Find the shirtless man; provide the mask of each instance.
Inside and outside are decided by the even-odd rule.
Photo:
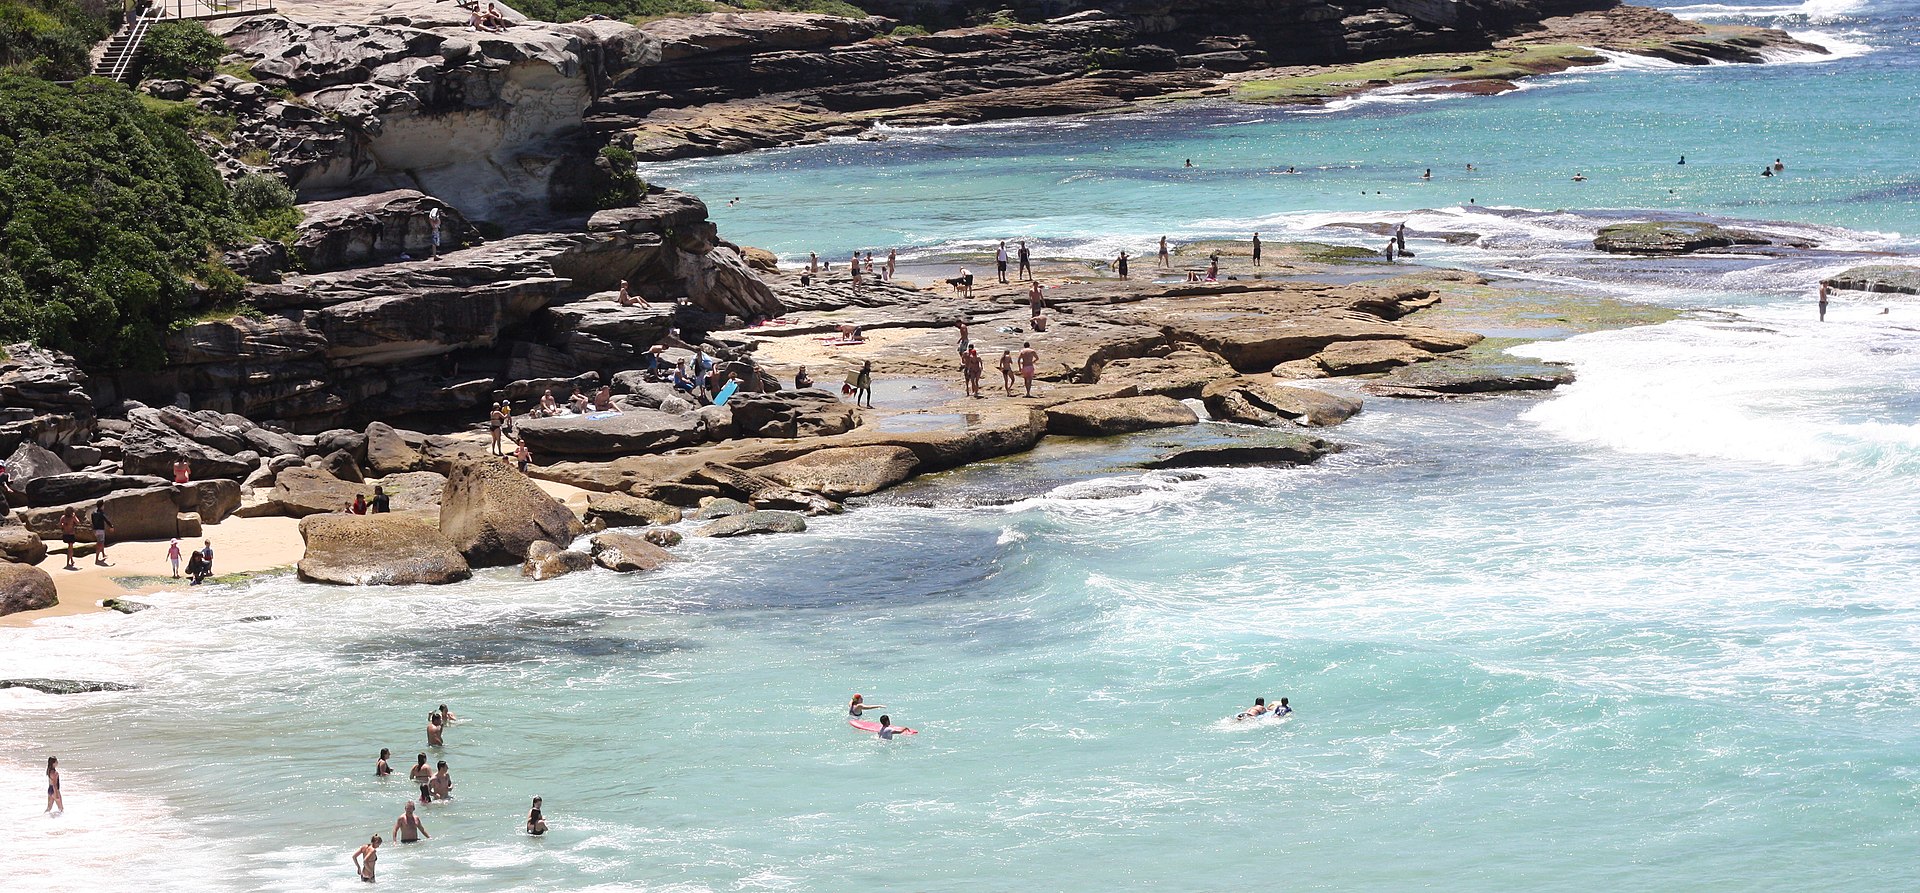
[[[57,523],[67,548],[65,569],[70,570],[77,569],[74,559],[77,536],[81,521],[80,517],[74,508],[69,505]]]
[[[1025,396],[1032,397],[1032,386],[1036,371],[1038,352],[1032,348],[1030,342],[1025,342],[1017,358],[1025,388]]]
[[[422,839],[431,837],[420,818],[416,815],[415,805],[411,800],[405,803],[403,815],[397,818],[392,829],[392,834],[399,843],[415,843]]]
[[[453,786],[447,763],[443,760],[437,762],[437,770],[432,779],[430,785],[431,790],[436,800],[445,800],[450,799],[450,793]]]
[[[409,770],[409,779],[419,786],[421,803],[431,802],[432,798],[431,783],[433,779],[433,772],[427,765],[427,756],[424,752],[417,755],[417,763]]]
[[[352,860],[359,878],[365,882],[375,882],[375,866],[377,859],[377,852],[382,842],[382,838],[378,835],[373,835],[368,844],[362,846],[353,853]]]
[[[439,713],[430,713],[426,730],[428,746],[443,746],[443,735],[444,723]]]

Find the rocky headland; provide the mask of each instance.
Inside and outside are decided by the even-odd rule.
[[[1146,100],[1201,96],[1308,102],[1415,78],[1449,89],[1594,61],[1590,45],[1690,61],[1756,61],[1771,48],[1808,50],[1778,32],[1698,27],[1652,11],[1598,4],[1434,2],[1058,6],[989,25],[915,34],[896,18],[747,13],[626,22],[514,23],[500,34],[468,29],[464,9],[430,0],[322,0],[213,23],[233,53],[207,78],[143,82],[148,97],[227,122],[198,136],[225,176],[271,174],[297,191],[299,220],[288,237],[232,247],[224,263],[247,281],[241,299],[168,332],[157,369],[86,369],[58,352],[15,343],[0,366],[0,448],[10,472],[0,614],[45,609],[56,599],[48,550],[66,510],[105,508],[119,541],[211,537],[213,526],[272,520],[301,553],[301,578],[341,584],[452,583],[480,567],[516,565],[539,580],[597,565],[642,573],[670,561],[683,517],[696,537],[801,532],[806,519],[922,475],[1030,449],[1044,437],[1096,437],[1232,423],[1147,461],[1152,467],[1307,463],[1339,447],[1318,435],[1362,410],[1366,397],[1430,398],[1553,387],[1571,379],[1567,370],[1518,360],[1437,309],[1497,305],[1503,288],[1468,273],[1391,266],[1365,252],[1273,244],[1258,271],[1235,245],[1189,246],[1222,257],[1219,281],[1191,281],[1200,253],[1124,280],[1098,264],[1044,265],[1044,321],[1035,321],[1024,285],[981,284],[968,296],[926,275],[888,283],[777,270],[771,256],[724,239],[698,198],[638,183],[633,162],[782,145],[896,125],[1111,110]],[[746,385],[726,406],[712,406],[640,371],[657,347],[666,364],[706,357]],[[533,460],[525,476],[489,451],[487,410],[506,399]],[[525,417],[541,394],[610,388],[619,414]],[[1041,357],[1034,396],[1001,394],[995,360],[1029,342]],[[986,397],[960,391],[959,324],[986,356]],[[857,409],[840,394],[842,377],[868,362],[875,371],[877,409]],[[393,511],[361,517],[343,510],[381,487]],[[607,528],[647,527],[644,537],[602,532],[586,552],[567,547]],[[790,387],[803,366],[821,386]],[[174,484],[174,462],[185,461],[191,483]]]

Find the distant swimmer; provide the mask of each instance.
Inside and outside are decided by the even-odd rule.
[[[427,764],[427,756],[424,752],[417,755],[417,763],[409,770],[409,779],[419,786],[420,802],[425,803],[431,802],[432,798],[431,785],[433,778],[433,771]]]
[[[437,770],[430,783],[430,788],[436,800],[446,800],[451,799],[451,791],[453,784],[447,764],[444,760],[437,762]]]
[[[1762,177],[1772,177],[1776,175],[1772,167],[1763,167],[1763,170],[1761,174]]]
[[[1679,156],[1678,165],[1684,165],[1687,163],[1684,155]]]
[[[443,721],[443,725],[449,725],[456,721],[456,717],[446,704],[439,704],[438,710]]]
[[[1193,166],[1191,159],[1186,159],[1184,166],[1186,168],[1192,168]]]
[[[426,727],[427,741],[428,746],[443,746],[443,737],[444,723],[441,716],[436,712],[430,712]]]
[[[1430,168],[1425,170],[1421,178],[1424,180],[1432,180],[1432,171]]]
[[[411,800],[405,803],[403,815],[396,819],[392,831],[394,838],[401,843],[415,843],[422,839],[431,837],[415,810],[415,805]]]
[[[373,835],[369,843],[358,848],[352,855],[352,859],[357,875],[363,882],[375,882],[375,866],[377,859],[377,852],[382,842],[382,838],[378,835]]]
[[[882,715],[879,721],[879,727],[876,732],[877,736],[883,740],[891,740],[896,734],[907,731],[904,727],[896,727],[891,724],[890,720],[890,716]]]
[[[1829,301],[1829,286],[1823,282],[1819,285],[1818,296],[1818,315],[1819,321],[1823,322],[1828,309]]]
[[[1776,172],[1780,172],[1784,171],[1784,163],[1780,158],[1776,158],[1772,166],[1772,170]]]
[[[46,766],[46,775],[48,783],[46,806],[45,812],[49,814],[60,814],[64,812],[64,804],[57,758],[49,755]]]
[[[1474,172],[1477,170],[1474,164],[1468,162],[1465,166],[1465,170],[1468,172]]]
[[[1237,721],[1260,717],[1268,713],[1268,708],[1264,697],[1257,697],[1252,707],[1236,715],[1235,719]]]
[[[1588,178],[1582,173],[1576,173],[1571,179],[1576,182],[1583,182]]]
[[[886,705],[869,705],[863,703],[863,694],[854,694],[848,707],[849,716],[856,719],[860,718],[864,710],[886,710]]]
[[[526,819],[526,832],[530,835],[538,836],[546,833],[548,827],[543,815],[542,798],[535,796],[532,801],[532,805]]]
[[[1277,718],[1286,716],[1293,712],[1288,702],[1288,698],[1282,697],[1279,702],[1279,705],[1271,709],[1270,713],[1273,717]]]
[[[1290,165],[1284,173],[1291,174],[1296,174],[1297,172],[1296,168]]]
[[[390,752],[389,748],[382,748],[379,753],[375,769],[376,777],[385,777],[390,775],[394,772],[389,764]]]

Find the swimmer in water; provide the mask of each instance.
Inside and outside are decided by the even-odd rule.
[[[1264,697],[1257,697],[1252,707],[1236,715],[1235,720],[1239,721],[1253,718],[1257,718],[1266,714],[1268,710]]]
[[[377,860],[377,852],[382,842],[382,838],[378,835],[373,835],[369,843],[357,849],[352,856],[352,860],[359,878],[365,882],[375,882],[375,864]]]
[[[437,762],[437,770],[431,780],[430,787],[435,798],[443,801],[449,799],[453,783],[451,779],[447,763],[443,760]]]
[[[456,717],[445,704],[439,704],[438,709],[444,725],[449,725],[456,721]]]
[[[385,777],[390,775],[394,772],[389,764],[390,750],[387,748],[381,748],[376,764],[376,777]]]
[[[431,785],[433,778],[433,773],[427,764],[427,756],[424,752],[417,755],[417,764],[410,769],[409,776],[410,780],[419,786],[420,798],[420,803],[429,803],[432,799]]]
[[[886,705],[869,705],[863,703],[863,694],[854,694],[848,708],[849,716],[855,719],[860,718],[864,710],[886,710]]]
[[[57,765],[57,757],[49,756],[46,765],[46,775],[48,783],[46,812],[50,814],[64,813],[64,803],[61,788],[61,780]]]
[[[399,843],[415,843],[422,839],[432,837],[415,811],[415,804],[408,800],[405,805],[403,815],[397,818],[392,829],[392,834]]]
[[[1278,718],[1286,716],[1290,714],[1292,710],[1288,702],[1288,698],[1282,697],[1279,702],[1278,706],[1272,708],[1270,712],[1274,718]]]
[[[427,725],[427,742],[429,746],[443,746],[443,736],[444,723],[440,714],[436,712],[429,714]]]
[[[1576,173],[1572,178],[1573,181],[1578,182],[1583,182],[1588,178],[1582,173]]]
[[[547,830],[547,824],[543,818],[542,797],[533,797],[532,806],[526,820],[526,830],[528,834],[536,836],[543,835]]]
[[[891,724],[890,717],[886,715],[881,715],[879,722],[879,727],[876,733],[879,738],[883,740],[891,740],[898,733],[906,730],[901,727],[896,727]]]

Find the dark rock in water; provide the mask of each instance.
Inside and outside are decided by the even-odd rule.
[[[58,695],[83,693],[133,691],[135,686],[112,682],[37,678],[25,678],[23,679],[0,679],[0,689],[18,687],[31,688],[45,693]]]
[[[610,532],[596,535],[592,541],[592,561],[607,569],[619,572],[649,571],[659,569],[677,558],[644,536],[618,532]]]
[[[1823,280],[1823,284],[1835,289],[1881,293],[1892,293],[1920,295],[1920,266],[1870,265],[1848,269],[1841,273]]]
[[[706,502],[688,516],[693,520],[707,521],[745,514],[754,511],[752,506],[734,499],[719,497]]]
[[[683,540],[682,535],[676,531],[658,528],[643,531],[642,538],[648,542],[663,548],[669,548],[681,544]]]
[[[456,464],[441,497],[440,529],[473,566],[496,566],[520,563],[534,542],[570,543],[585,530],[579,518],[528,478],[498,461],[484,461]]]
[[[552,579],[572,572],[591,568],[595,562],[595,557],[587,553],[571,551],[544,540],[534,542],[529,548],[521,567],[521,575],[537,580]]]
[[[470,564],[432,522],[417,515],[392,513],[375,515],[317,514],[303,518],[299,528],[307,550],[296,567],[303,581],[352,585],[446,584],[470,578]]]
[[[148,604],[119,598],[105,599],[101,604],[104,608],[126,614],[131,614],[150,609],[152,606]]]
[[[270,621],[276,618],[270,615],[254,615],[240,618],[235,622],[244,623],[249,623]]]
[[[710,537],[728,537],[776,533],[791,533],[804,532],[807,528],[805,517],[798,513],[786,511],[757,510],[719,519],[705,525],[695,531],[695,536]]]
[[[1317,438],[1276,432],[1249,439],[1248,443],[1206,446],[1183,450],[1143,463],[1143,467],[1155,469],[1257,465],[1264,466],[1286,466],[1311,464],[1324,456],[1339,450],[1338,446]]]
[[[1072,436],[1108,436],[1161,428],[1198,424],[1198,417],[1191,408],[1169,396],[1154,395],[1113,399],[1077,401],[1050,407],[1045,410],[1048,434]]]
[[[681,510],[656,500],[642,498],[620,493],[596,493],[589,496],[588,517],[602,519],[607,527],[634,527],[673,524],[681,520]]]
[[[47,547],[41,537],[32,531],[20,525],[9,523],[0,527],[0,560],[27,565],[36,565],[45,558],[48,552]]]
[[[1218,420],[1273,427],[1295,424],[1318,426],[1337,425],[1361,410],[1362,401],[1308,388],[1283,385],[1272,385],[1245,379],[1227,379],[1212,383],[1203,389],[1201,397],[1211,415]]]
[[[1700,222],[1668,221],[1613,224],[1600,229],[1593,243],[1596,249],[1613,253],[1668,255],[1689,253],[1706,249],[1730,248],[1739,245],[1771,245],[1772,241],[1755,233],[1724,228],[1712,223]]]
[[[24,564],[0,563],[0,616],[25,611],[43,609],[57,604],[58,598],[52,578],[45,572],[36,567]]]
[[[1446,395],[1479,394],[1519,391],[1549,390],[1574,381],[1575,373],[1564,367],[1509,355],[1491,353],[1441,358],[1421,365],[1399,368],[1365,387],[1368,392],[1384,396],[1419,397],[1427,395],[1405,393],[1408,389]]]

